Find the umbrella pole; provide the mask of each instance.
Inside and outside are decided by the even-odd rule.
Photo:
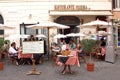
[[[62,28],[62,34],[64,34],[64,30]]]
[[[49,61],[49,57],[50,47],[49,43],[50,45],[49,40],[49,27],[48,29],[48,53],[47,51],[48,55],[48,59]]]

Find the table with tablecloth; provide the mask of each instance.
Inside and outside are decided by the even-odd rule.
[[[28,64],[32,64],[33,54],[28,54],[30,53],[26,54],[28,53],[24,53],[20,50],[19,49],[18,54],[19,64],[23,64],[27,63]]]
[[[33,58],[33,54],[22,53],[21,49],[19,52],[18,50],[18,56],[19,60],[21,58]]]
[[[62,66],[62,64],[65,65],[75,65],[79,67],[80,67],[78,56],[77,54],[76,56],[77,53],[74,54],[74,51],[72,51],[70,55],[66,56],[60,55],[57,56],[57,61],[56,61],[58,64],[58,66],[60,62]]]

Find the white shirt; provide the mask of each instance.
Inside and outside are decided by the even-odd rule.
[[[9,53],[15,54],[19,51],[17,51],[12,47],[9,48]]]

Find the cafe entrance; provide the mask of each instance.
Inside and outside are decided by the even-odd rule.
[[[78,17],[74,16],[62,16],[58,17],[55,21],[57,23],[69,26],[71,27],[68,29],[66,29],[62,30],[64,29],[60,29],[59,28],[58,33],[66,35],[66,34],[73,33],[79,33],[80,29],[77,27],[75,26],[78,26],[80,23],[80,19]],[[69,40],[72,38],[70,37],[69,37],[65,39],[66,43],[69,43]]]

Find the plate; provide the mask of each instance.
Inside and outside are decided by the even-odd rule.
[[[67,56],[72,57],[74,55],[69,55]]]

